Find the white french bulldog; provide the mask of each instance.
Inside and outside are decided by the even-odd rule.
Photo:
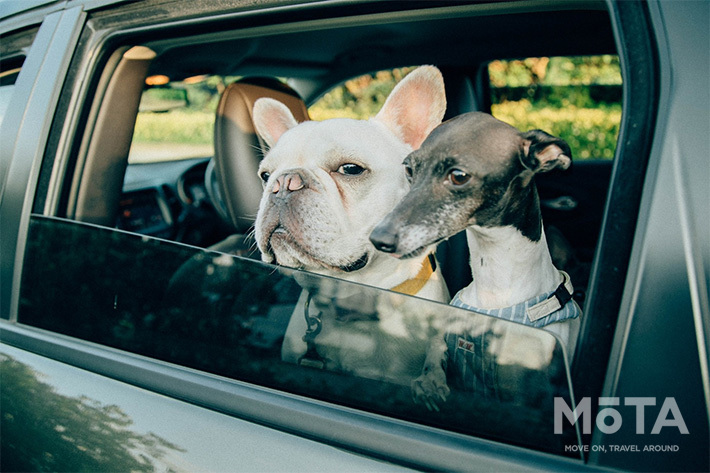
[[[255,129],[269,147],[258,172],[264,183],[264,190],[255,224],[255,236],[263,261],[326,275],[443,302],[449,302],[448,290],[434,260],[424,253],[419,258],[403,259],[377,251],[369,240],[370,232],[397,204],[410,188],[402,162],[409,152],[416,149],[442,120],[446,106],[443,79],[438,68],[423,65],[409,74],[394,88],[377,115],[370,120],[336,119],[298,123],[285,105],[270,98],[257,99],[253,112]],[[393,380],[405,384],[418,374],[426,347],[426,330],[413,337],[407,320],[417,316],[412,304],[396,294],[379,296],[370,292],[324,279],[309,281],[305,276],[300,282],[305,289],[289,324],[282,348],[282,360],[300,363],[304,357],[321,361],[320,367],[353,373],[365,377]],[[316,331],[308,318],[308,312],[323,314]],[[310,329],[318,335],[305,340],[303,335]],[[362,320],[367,312],[378,315],[374,319]]]
[[[259,175],[264,181],[264,190],[255,225],[255,236],[263,261],[333,276],[390,290],[416,277],[427,262],[427,255],[411,259],[401,259],[375,250],[369,239],[370,232],[395,206],[409,189],[402,161],[407,154],[420,146],[431,130],[441,122],[446,106],[443,79],[438,69],[432,66],[423,66],[415,70],[398,83],[377,115],[370,120],[336,119],[298,123],[285,105],[273,99],[263,98],[256,101],[253,114],[256,131],[270,147],[260,166]],[[446,302],[449,297],[439,270],[431,274],[426,284],[416,292],[418,296]]]

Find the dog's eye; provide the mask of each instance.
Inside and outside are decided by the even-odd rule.
[[[260,178],[263,180],[261,181],[267,182],[270,176],[270,173],[268,172],[262,172],[261,174],[260,172]]]
[[[413,179],[413,168],[409,165],[405,163],[405,169],[406,177],[409,183],[412,183]]]
[[[470,181],[471,175],[459,169],[454,169],[449,172],[448,176],[448,180],[455,186],[461,186],[465,184]]]
[[[362,174],[365,170],[364,168],[356,164],[351,163],[347,163],[340,166],[337,170],[338,173],[345,175],[357,175]]]

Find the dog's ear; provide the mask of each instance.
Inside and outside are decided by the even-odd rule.
[[[266,143],[269,148],[273,147],[284,132],[298,124],[292,113],[286,105],[274,99],[268,98],[260,98],[255,103],[253,109],[253,120],[256,131]]]
[[[546,172],[556,168],[567,169],[571,164],[571,151],[569,145],[563,140],[548,134],[540,130],[532,130],[522,134],[523,140],[523,155],[521,159],[525,167],[534,172]]]
[[[421,66],[410,73],[394,87],[375,119],[385,124],[393,133],[410,146],[414,150],[418,149],[422,143],[432,130],[441,123],[446,109],[446,99],[443,78],[440,71],[435,66]]]

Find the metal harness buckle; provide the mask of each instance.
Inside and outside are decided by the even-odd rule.
[[[311,297],[310,292],[304,305],[304,315],[307,325],[307,329],[302,339],[307,345],[307,350],[298,360],[299,366],[306,366],[320,369],[324,369],[326,364],[326,359],[319,354],[314,340],[322,329],[322,314],[320,311],[316,316],[311,316],[309,312]]]

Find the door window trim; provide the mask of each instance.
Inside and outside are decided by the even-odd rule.
[[[85,15],[80,6],[48,15],[41,26],[20,72],[10,104],[10,110],[24,110],[24,113],[14,113],[4,118],[0,139],[5,145],[0,148],[0,161],[9,163],[6,176],[13,176],[4,184],[0,216],[3,224],[0,230],[2,269],[0,273],[0,318],[15,320],[17,312],[19,292],[12,289],[19,287],[30,213],[33,203],[40,165],[64,76],[66,75]],[[41,84],[52,84],[52,87],[41,87]]]
[[[640,3],[608,0],[609,10],[622,72],[622,117],[606,207],[589,283],[589,290],[583,312],[594,315],[583,319],[572,369],[573,392],[578,400],[587,397],[597,399],[601,394],[610,364],[613,343],[623,296],[627,289],[626,282],[631,260],[631,253],[637,227],[643,192],[656,125],[660,92],[659,77],[659,56],[647,5]],[[582,441],[587,445],[591,445],[591,435],[585,435]]]
[[[511,471],[520,470],[546,472],[584,471],[592,469],[578,461],[529,449],[437,429],[344,407],[209,374],[27,326],[0,321],[0,342],[161,394],[282,431],[394,463],[420,469],[439,471],[469,471],[472,464],[483,470]]]

